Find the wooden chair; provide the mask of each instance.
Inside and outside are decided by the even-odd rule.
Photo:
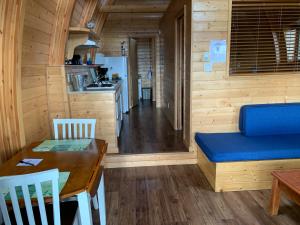
[[[82,138],[95,138],[95,133],[96,119],[53,119],[54,131],[54,133],[55,139],[59,139],[59,130],[60,132],[59,126],[61,126],[62,134],[62,139],[70,139],[75,138],[73,139]],[[89,131],[89,126],[91,127]]]
[[[62,127],[62,137],[63,139],[82,138],[95,138],[95,133],[96,119],[54,119],[53,121],[54,129],[54,133],[55,139],[59,139],[59,125],[63,126]],[[104,201],[103,200],[99,198],[100,202],[98,204],[98,199],[96,193],[91,195],[94,209],[101,209],[103,207],[99,208],[99,204]],[[89,133],[88,127],[90,126],[91,128]],[[79,130],[79,134],[78,136],[78,132]],[[87,134],[90,133],[90,135]],[[84,129],[84,134],[83,132]]]
[[[100,162],[98,165],[92,178],[93,182],[94,185],[89,187],[89,192],[93,198],[93,202],[94,208],[99,210],[100,221],[100,225],[106,225],[106,214],[105,195],[104,175],[104,169],[101,165]]]
[[[58,182],[59,178],[59,173],[58,169],[50,170],[36,173],[21,175],[0,178],[0,206],[4,221],[6,225],[15,224],[19,225],[28,224],[32,225],[36,224],[47,225],[48,223],[56,225],[79,224],[76,214],[77,214],[77,203],[72,202],[60,204],[59,197],[59,186]],[[52,190],[52,204],[45,204],[41,182],[51,182]],[[29,190],[29,186],[33,185],[36,193],[37,206],[33,206]],[[5,197],[8,191],[12,205],[13,210],[9,210]],[[24,202],[25,208],[20,208],[19,200],[20,196]],[[16,187],[21,188],[21,191],[17,194]]]

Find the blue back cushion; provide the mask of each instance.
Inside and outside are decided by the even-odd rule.
[[[289,103],[287,104],[276,104],[254,105],[246,105],[241,108],[240,113],[240,118],[239,125],[241,133],[246,136],[255,136],[270,135],[293,134],[300,134],[300,103]]]

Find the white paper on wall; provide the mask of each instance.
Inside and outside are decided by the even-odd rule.
[[[213,63],[225,63],[226,61],[227,54],[226,53],[227,47],[226,40],[212,40],[210,43],[210,62]]]

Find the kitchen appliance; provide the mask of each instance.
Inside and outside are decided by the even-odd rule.
[[[72,84],[74,91],[83,91],[87,88],[84,87],[86,87],[86,83],[87,75],[79,74],[77,74],[72,76]]]
[[[107,80],[106,74],[107,75],[108,68],[104,68],[98,67],[97,69],[99,81],[102,82]]]
[[[71,61],[72,63],[72,65],[81,65],[82,63],[81,56],[79,55],[73,55],[73,57]]]
[[[123,113],[127,113],[129,110],[129,103],[128,84],[128,58],[124,56],[120,56],[122,57],[104,57],[105,59],[105,63],[104,67],[108,68],[107,75],[110,81],[111,79],[112,81],[113,74],[118,74],[121,80],[123,104]]]

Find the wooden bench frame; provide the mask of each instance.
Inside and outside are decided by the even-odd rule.
[[[252,190],[271,189],[272,185],[272,177],[271,172],[273,171],[287,169],[300,169],[300,159],[272,160],[252,161],[230,162],[215,163],[208,160],[206,156],[197,144],[197,151],[198,165],[201,169],[205,175],[215,192],[238,191],[248,190]]]

